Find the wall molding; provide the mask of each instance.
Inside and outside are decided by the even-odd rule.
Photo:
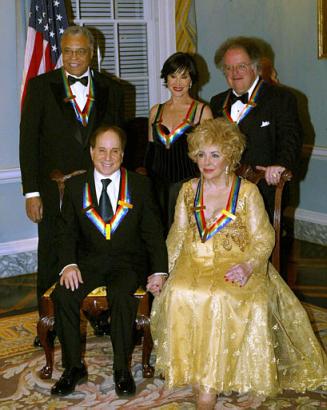
[[[327,214],[325,213],[316,212],[298,208],[294,210],[294,208],[288,207],[285,211],[284,216],[289,219],[294,219],[295,223],[298,222],[310,224],[319,225],[323,229],[327,229]],[[0,256],[5,255],[9,255],[26,252],[36,251],[37,247],[38,239],[39,238],[35,237],[26,239],[8,242],[0,243]],[[310,240],[313,242],[315,240]]]
[[[319,146],[315,146],[308,144],[303,144],[302,154],[306,157],[311,156],[312,159],[319,160],[327,160],[327,147]],[[19,167],[15,167],[17,168],[0,169],[0,184],[17,183],[21,183],[21,172]],[[309,210],[305,212],[310,212]],[[299,211],[301,210],[296,210]]]
[[[38,238],[30,238],[28,239],[8,242],[4,243],[0,243],[0,278],[4,278],[11,277],[33,273],[37,271],[37,248]]]
[[[306,157],[311,156],[312,159],[321,160],[327,160],[327,147],[319,146],[314,146],[310,144],[304,144],[302,150],[302,155]]]
[[[8,242],[0,243],[0,256],[6,255],[10,255],[27,252],[36,251],[38,242],[38,237],[33,237],[35,238],[31,238]]]
[[[0,169],[0,184],[16,183],[20,183],[21,181],[21,172],[19,167],[15,168],[3,169]]]

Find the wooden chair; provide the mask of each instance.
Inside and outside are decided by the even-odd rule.
[[[282,200],[283,190],[286,182],[291,181],[292,177],[291,171],[286,169],[281,175],[279,183],[276,187],[275,194],[274,212],[273,221],[273,225],[275,232],[275,245],[271,257],[271,262],[278,272],[280,272],[280,259],[281,237],[281,220]],[[242,165],[236,170],[236,174],[256,184],[265,177],[264,171],[254,170],[251,166],[247,165]]]
[[[40,303],[40,318],[37,325],[37,333],[45,353],[46,360],[46,364],[40,371],[40,377],[43,379],[50,379],[52,375],[53,369],[54,345],[51,337],[51,333],[54,329],[55,318],[54,313],[54,306],[51,298],[51,294],[55,286],[54,284],[42,297]],[[138,311],[135,323],[136,329],[142,331],[143,335],[142,354],[143,378],[149,378],[153,377],[154,369],[150,364],[150,357],[153,345],[150,329],[150,298],[148,293],[143,289],[140,288],[133,294],[139,301]],[[108,305],[106,291],[106,287],[99,287],[92,291],[82,302],[81,309],[85,314],[85,317],[97,319],[103,312],[108,311]],[[56,170],[51,174],[51,179],[57,182],[60,194],[60,200],[62,200],[64,191],[65,181],[70,178],[86,172],[85,170],[79,170],[65,176],[61,172]]]

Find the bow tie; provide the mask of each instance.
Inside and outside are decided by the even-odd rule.
[[[82,84],[86,87],[88,84],[88,76],[85,76],[81,78],[76,78],[69,75],[68,76],[68,81],[69,85],[72,85],[76,83],[76,82],[80,82]]]
[[[236,101],[240,100],[243,104],[247,104],[248,100],[248,93],[244,93],[243,95],[239,96],[236,95],[232,92],[230,96],[230,102],[232,106]]]

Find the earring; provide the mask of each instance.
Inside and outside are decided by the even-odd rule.
[[[229,186],[230,172],[229,165],[227,165],[225,169],[225,185],[228,186]]]
[[[190,82],[189,89],[193,88],[192,87],[192,82]]]

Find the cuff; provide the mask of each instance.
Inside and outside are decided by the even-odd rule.
[[[168,274],[163,272],[156,272],[152,274],[154,275],[152,276],[163,276],[168,277]]]
[[[28,192],[30,193],[26,193],[25,196],[26,199],[34,197],[40,197],[40,193],[38,192]]]

